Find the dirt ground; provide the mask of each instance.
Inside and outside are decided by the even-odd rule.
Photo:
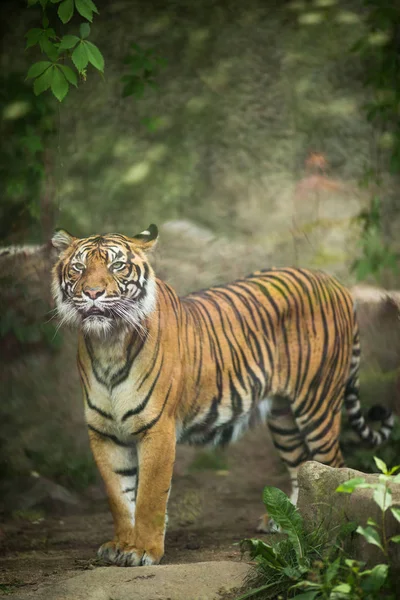
[[[260,428],[246,434],[244,438],[231,447],[208,469],[202,451],[182,446],[178,450],[169,508],[169,523],[166,539],[166,551],[163,564],[184,563],[214,560],[241,560],[239,548],[236,544],[243,538],[255,536],[255,527],[263,510],[261,497],[263,486],[267,484],[280,487],[287,492],[289,483],[284,468],[273,447],[267,430]],[[84,569],[97,568],[96,551],[101,543],[112,537],[112,520],[102,488],[94,485],[85,495],[79,507],[66,514],[47,513],[43,520],[31,521],[21,519],[5,521],[0,530],[0,595],[11,595],[24,589],[34,590],[41,583],[59,581]]]

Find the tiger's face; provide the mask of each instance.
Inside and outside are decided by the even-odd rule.
[[[61,322],[80,326],[84,333],[106,334],[123,327],[134,329],[140,332],[143,327],[143,319],[154,310],[156,295],[156,286],[154,273],[147,259],[146,253],[155,245],[158,235],[156,226],[151,225],[149,229],[132,238],[117,234],[94,235],[83,239],[76,238],[63,230],[56,231],[51,243],[59,251],[59,258],[53,269],[52,289]]]

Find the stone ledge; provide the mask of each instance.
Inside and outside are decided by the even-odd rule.
[[[134,568],[102,567],[87,571],[56,584],[50,585],[41,585],[37,589],[19,593],[12,596],[14,600],[29,600],[35,598],[42,600],[200,600],[223,600],[231,592],[241,587],[244,579],[249,572],[250,566],[243,562],[220,561],[175,565],[164,565]]]

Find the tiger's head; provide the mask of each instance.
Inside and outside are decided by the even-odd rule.
[[[58,254],[58,259],[53,269],[52,290],[61,322],[80,326],[84,333],[107,334],[122,327],[134,329],[140,332],[143,326],[143,320],[154,310],[156,297],[156,282],[154,273],[147,259],[147,252],[157,243],[158,231],[156,225],[150,225],[149,229],[132,238],[117,234],[94,235],[83,239],[75,238],[64,230],[57,230],[52,239],[52,243]]]

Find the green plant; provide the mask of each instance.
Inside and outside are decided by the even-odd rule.
[[[45,205],[44,184],[47,167],[45,153],[48,143],[55,131],[55,115],[48,98],[35,96],[29,86],[23,82],[23,78],[18,72],[0,76],[0,110],[2,117],[0,124],[0,136],[8,142],[0,145],[0,243],[9,238],[31,237],[40,238],[41,226],[41,209],[48,212],[50,208]]]
[[[87,68],[90,63],[99,73],[104,73],[104,59],[100,49],[87,39],[91,31],[89,23],[93,22],[93,14],[99,12],[93,0],[28,0],[28,6],[40,5],[42,12],[42,28],[31,28],[26,35],[27,40],[26,49],[38,46],[47,59],[34,63],[28,70],[27,79],[34,79],[33,86],[34,93],[38,95],[50,89],[54,96],[61,102],[68,93],[70,84],[78,87],[78,74],[84,82],[87,75]],[[60,24],[64,25],[70,22],[75,12],[87,20],[79,25],[79,35],[61,35],[55,31]],[[58,5],[57,13],[58,19],[54,19],[55,5]],[[52,18],[54,26],[50,26],[49,14]]]
[[[375,169],[366,169],[363,183],[367,185],[372,182],[379,187],[381,183],[379,172],[388,167],[392,173],[398,175],[400,171],[400,130],[399,109],[400,87],[400,49],[399,44],[400,2],[388,0],[363,0],[365,31],[350,50],[359,55],[365,68],[364,83],[368,92],[368,100],[363,106],[367,119],[374,125],[377,136]],[[382,200],[376,196],[372,198],[370,208],[360,214],[359,219],[362,229],[360,244],[361,248],[361,257],[352,265],[357,277],[361,280],[370,275],[378,279],[384,269],[388,268],[397,271],[398,256],[394,254],[382,228]],[[388,223],[392,209],[397,210],[396,204],[391,208],[391,198],[387,197],[384,203],[389,210],[386,219]]]
[[[400,535],[388,537],[387,532],[387,514],[389,510],[392,513],[396,520],[400,522],[400,508],[392,506],[392,491],[390,487],[390,483],[400,483],[400,474],[394,476],[395,473],[400,470],[400,466],[396,466],[389,470],[385,463],[381,459],[374,457],[376,465],[381,472],[378,483],[367,483],[364,478],[353,478],[339,486],[336,491],[343,493],[352,493],[357,489],[361,489],[365,488],[374,490],[373,498],[381,512],[381,523],[379,524],[368,518],[367,527],[359,526],[356,531],[366,539],[368,543],[372,544],[380,548],[386,558],[388,558],[390,542],[395,543],[400,543]]]
[[[351,268],[355,273],[358,280],[364,280],[368,275],[372,275],[375,279],[379,280],[379,277],[384,269],[388,268],[396,272],[398,271],[397,263],[398,259],[397,255],[391,250],[390,244],[384,242],[383,236],[381,199],[377,196],[373,196],[369,208],[364,210],[357,216],[355,220],[361,227],[361,234],[359,242],[361,249],[361,256],[354,261]]]
[[[157,89],[158,87],[155,78],[159,73],[165,67],[167,63],[165,59],[156,54],[154,49],[144,49],[135,43],[131,43],[131,53],[125,57],[124,62],[128,68],[128,72],[120,78],[124,85],[122,93],[122,97],[134,96],[137,98],[141,98],[147,88]]]
[[[62,447],[49,454],[47,451],[25,450],[25,454],[31,460],[32,468],[42,475],[70,489],[82,491],[95,482],[97,478],[97,470],[91,455],[85,452],[79,453],[71,451]]]
[[[0,299],[0,341],[6,340],[10,334],[21,344],[38,344],[42,343],[49,347],[55,349],[59,348],[62,342],[62,337],[57,330],[56,324],[46,319],[44,315],[48,314],[49,308],[45,301],[41,297],[33,298],[28,284],[21,281],[16,281],[10,276],[0,276],[0,285],[4,291]]]
[[[246,539],[241,542],[242,551],[249,551],[251,557],[256,563],[255,573],[247,583],[253,588],[237,600],[243,600],[254,597],[261,598],[271,598],[286,590],[292,598],[295,594],[296,585],[306,580],[307,574],[311,572],[314,562],[321,559],[327,547],[328,537],[323,527],[319,527],[313,534],[306,534],[302,518],[296,508],[282,491],[273,487],[265,487],[263,494],[263,500],[269,516],[287,535],[287,539],[283,539],[272,545],[257,539]]]
[[[241,542],[242,551],[248,551],[256,566],[255,573],[249,578],[247,584],[252,588],[236,600],[245,600],[249,598],[296,598],[300,600],[377,600],[384,591],[393,600],[393,582],[395,578],[391,572],[389,549],[390,543],[400,543],[400,535],[388,537],[386,530],[387,514],[389,510],[398,521],[400,521],[400,509],[392,505],[392,495],[390,483],[400,483],[400,474],[394,475],[400,468],[396,466],[389,470],[383,460],[374,457],[376,465],[381,472],[378,483],[366,483],[364,478],[351,479],[337,488],[337,492],[352,493],[358,488],[370,488],[374,490],[373,498],[381,511],[381,524],[369,518],[366,527],[349,522],[336,532],[333,543],[329,540],[334,532],[327,532],[322,523],[312,535],[306,533],[301,515],[283,492],[276,488],[268,487],[264,489],[263,498],[268,514],[288,537],[272,545],[257,539],[246,539]],[[380,548],[386,561],[368,570],[365,562],[354,560],[345,553],[343,542],[346,536],[353,531],[364,537],[367,542]],[[285,596],[278,596],[284,592]]]

